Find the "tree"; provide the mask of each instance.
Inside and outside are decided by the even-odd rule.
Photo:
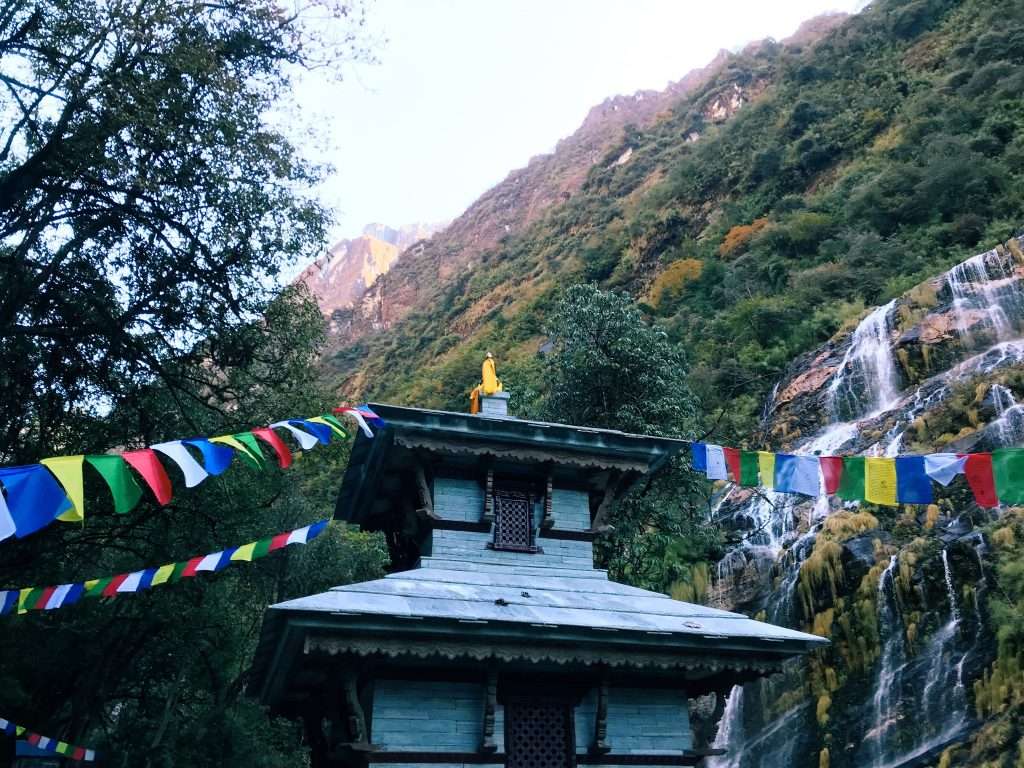
[[[588,284],[569,287],[548,328],[556,342],[547,362],[547,378],[551,388],[544,404],[545,416],[554,421],[677,438],[693,437],[697,426],[697,404],[686,380],[687,365],[682,351],[670,343],[665,333],[646,324],[628,295],[602,291]],[[690,577],[692,566],[706,560],[720,537],[707,523],[701,484],[688,465],[688,454],[674,458],[664,469],[625,496],[610,515],[611,528],[598,544],[598,556],[615,576],[635,585],[661,590]]]
[[[173,373],[167,361],[188,354],[197,338],[217,336],[262,314],[274,279],[287,262],[317,253],[324,239],[326,212],[300,189],[309,189],[319,174],[265,118],[280,100],[294,68],[359,56],[360,9],[326,0],[312,5],[338,22],[317,24],[343,33],[328,46],[303,14],[288,15],[273,0],[234,0],[214,4],[196,0],[42,0],[32,3],[6,2],[0,17],[0,151],[0,459],[33,461],[37,444],[53,448],[65,413],[121,399],[127,382],[161,381],[179,399],[196,389]]]
[[[41,0],[0,5],[0,318],[0,463],[31,462],[45,456],[132,448],[196,434],[231,433],[280,418],[324,412],[333,395],[317,381],[316,363],[324,334],[324,321],[307,291],[276,287],[283,266],[322,250],[327,214],[305,192],[320,175],[266,118],[281,99],[296,68],[360,57],[360,7],[323,0],[292,16],[271,0],[234,0],[213,4],[190,0]],[[61,611],[4,617],[0,640],[0,713],[45,733],[100,748],[116,766],[304,766],[307,760],[294,724],[271,720],[243,693],[266,604],[382,573],[387,551],[378,537],[333,528],[305,552],[283,552],[245,567],[104,603],[87,601]],[[57,584],[145,568],[238,544],[324,518],[345,451],[334,446],[304,456],[289,472],[236,466],[187,492],[175,476],[176,498],[163,508],[145,499],[130,515],[114,516],[103,482],[86,471],[86,526],[53,525],[34,537],[4,543],[0,582],[6,587]]]

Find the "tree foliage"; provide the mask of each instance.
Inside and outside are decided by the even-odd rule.
[[[347,4],[315,3],[297,16],[266,0],[107,2],[46,0],[2,5],[0,21],[0,451],[3,464],[37,461],[45,456],[122,450],[186,436],[231,433],[279,419],[325,412],[332,394],[318,384],[315,365],[324,336],[324,321],[308,292],[274,288],[283,266],[322,250],[327,215],[306,193],[320,170],[303,160],[267,114],[280,106],[294,68],[362,57],[361,9]],[[0,714],[35,730],[102,750],[110,766],[304,766],[308,760],[294,724],[270,719],[246,693],[248,670],[266,604],[381,574],[388,555],[379,537],[333,528],[303,551],[283,551],[253,564],[111,601],[87,601],[59,611],[4,617],[0,640]],[[64,583],[150,567],[242,543],[328,517],[345,449],[337,445],[302,455],[286,473],[270,465],[261,473],[240,464],[190,490],[170,467],[177,494],[162,508],[147,497],[129,516],[114,516],[104,482],[86,469],[86,525],[55,524],[26,540],[4,540],[0,580],[5,588]]]
[[[545,363],[546,388],[541,413],[559,422],[676,438],[693,437],[697,422],[697,402],[688,385],[686,360],[678,346],[671,344],[664,332],[646,323],[628,295],[603,291],[587,284],[568,287],[547,329],[555,344]],[[686,451],[624,497],[609,517],[612,530],[599,541],[598,556],[616,577],[631,584],[666,591],[673,583],[689,578],[692,565],[706,561],[720,538],[708,522],[703,485],[689,469]]]

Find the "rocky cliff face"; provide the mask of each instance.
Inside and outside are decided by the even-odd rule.
[[[991,552],[985,526],[1000,518],[1001,510],[979,509],[961,477],[946,489],[938,488],[934,505],[894,509],[734,488],[724,489],[715,514],[734,534],[737,543],[717,567],[710,602],[832,638],[832,648],[797,664],[775,679],[735,689],[724,706],[717,739],[734,750],[713,763],[714,768],[750,768],[769,765],[891,768],[934,765],[947,750],[945,766],[979,728],[973,696],[996,652],[986,601],[993,582]],[[889,455],[906,452],[983,451],[1019,443],[1024,437],[1024,317],[1024,254],[1017,238],[974,257],[866,315],[856,326],[794,363],[769,402],[764,432],[768,445],[801,452]]]
[[[428,238],[444,225],[419,223],[396,229],[376,222],[366,226],[359,238],[340,240],[298,276],[295,282],[305,284],[312,292],[325,316],[330,317],[337,310],[348,309],[382,276],[392,268],[403,251],[414,243]]]

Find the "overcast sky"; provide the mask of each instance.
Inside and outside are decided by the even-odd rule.
[[[380,63],[348,66],[337,83],[323,73],[304,76],[296,94],[302,112],[299,122],[310,121],[319,129],[321,140],[306,145],[311,157],[334,165],[334,171],[319,193],[336,214],[335,238],[357,235],[367,222],[395,225],[455,218],[479,195],[535,155],[551,151],[557,140],[574,132],[592,106],[613,95],[663,87],[709,61],[720,48],[735,49],[754,39],[789,36],[802,21],[829,10],[854,11],[864,0],[464,0],[370,0],[369,32],[387,41],[375,50]]]

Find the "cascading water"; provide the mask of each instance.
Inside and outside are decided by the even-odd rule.
[[[1024,302],[1017,279],[1004,260],[993,250],[975,256],[953,267],[946,275],[946,281],[953,298],[953,307],[956,313],[958,331],[962,337],[971,338],[974,332],[975,320],[980,318],[982,327],[992,329],[997,340],[1004,340],[1014,336],[1024,312]]]
[[[896,300],[874,310],[858,324],[824,392],[829,422],[811,438],[795,442],[794,452],[828,455],[848,450],[892,456],[904,449],[904,435],[915,421],[952,396],[958,382],[1024,364],[1024,340],[1019,339],[1024,313],[1024,291],[1006,257],[992,252],[972,258],[945,274],[961,351],[975,355],[936,373],[904,394],[901,390],[902,377],[893,352]],[[877,585],[878,655],[872,671],[873,697],[850,714],[864,739],[845,745],[843,756],[833,748],[832,765],[897,768],[918,759],[962,733],[969,723],[967,691],[985,653],[984,625],[973,613],[966,620],[958,603],[948,551],[941,552],[948,607],[938,622],[930,610],[924,619],[902,616],[898,587],[899,557],[892,556]],[[779,765],[810,768],[819,763],[813,700],[802,698],[781,711],[777,705],[805,685],[804,666],[797,665],[776,678],[733,689],[724,710],[716,743],[730,752],[709,762],[713,768],[762,768]],[[776,582],[761,603],[768,621],[805,630],[807,619],[796,596],[801,565],[813,549],[819,521],[841,506],[837,499],[818,498],[811,509],[807,499],[766,491],[730,513],[754,520],[759,531],[724,560],[731,565],[717,574],[721,580],[750,567],[752,557],[775,557]],[[991,395],[1002,445],[1024,441],[1024,408],[1007,388],[994,384]],[[785,404],[777,384],[764,411],[773,418]],[[908,640],[909,623],[922,621],[915,640]],[[979,535],[978,563],[985,542]],[[772,572],[769,567],[759,566],[758,574]],[[864,434],[877,435],[870,444]]]
[[[1024,405],[1018,404],[1011,390],[1000,384],[994,384],[991,388],[990,393],[997,416],[996,420],[990,425],[990,429],[994,429],[997,433],[999,443],[1004,446],[1020,445],[1024,440]]]
[[[871,312],[855,329],[850,345],[829,387],[829,403],[834,422],[882,412],[892,405],[899,397],[898,375],[891,347],[891,317],[895,304],[895,299]]]

